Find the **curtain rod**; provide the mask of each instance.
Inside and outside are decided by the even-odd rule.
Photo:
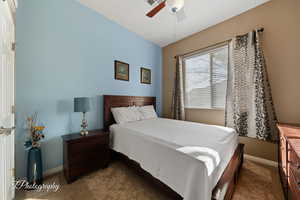
[[[200,49],[196,50],[191,51],[183,54],[174,56],[175,60],[178,56],[184,56],[189,54],[198,53],[196,52],[201,51],[201,49],[205,49],[215,46],[219,45],[223,43],[229,42],[233,39],[228,39],[230,40],[225,40],[225,41],[214,44]],[[259,32],[263,32],[264,30],[264,28],[260,28],[256,30]]]

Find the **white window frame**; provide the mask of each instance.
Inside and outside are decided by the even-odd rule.
[[[210,54],[215,52],[222,48],[226,47],[227,45],[228,50],[228,54],[227,79],[228,77],[230,61],[230,43],[231,42],[227,41],[202,49],[194,52],[190,54],[187,54],[183,56],[183,78],[184,106],[185,109],[189,109],[210,110],[223,111],[225,110],[225,106],[224,108],[218,107],[213,107],[212,103],[212,99],[211,97],[210,107],[205,107],[191,106],[187,106],[186,103],[186,91],[185,93],[186,85],[186,71],[185,60],[188,59],[195,57],[201,56],[206,54]],[[210,72],[212,72],[212,66],[213,68],[212,62],[211,60],[210,63]],[[210,59],[212,59],[212,56],[210,56]],[[212,73],[210,73],[210,76],[212,76]],[[212,81],[212,78],[210,78],[210,81]],[[212,96],[212,91],[211,94]]]

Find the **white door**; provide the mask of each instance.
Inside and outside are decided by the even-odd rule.
[[[15,89],[14,82],[15,84],[14,77],[15,53],[14,51],[15,41],[14,24],[13,19],[9,5],[7,0],[1,0],[0,3],[0,200],[10,200],[14,198],[14,189],[13,185],[14,179],[14,165],[15,161],[14,150],[14,127],[15,119],[13,105],[14,107],[14,97]]]

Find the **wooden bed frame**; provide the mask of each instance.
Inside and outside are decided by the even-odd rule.
[[[243,164],[244,144],[239,144],[234,153],[228,165],[224,171],[220,179],[214,189],[212,193],[212,200],[230,200],[233,194],[240,170]],[[113,116],[111,112],[111,108],[116,107],[141,106],[152,105],[156,108],[156,97],[128,96],[124,96],[104,95],[104,113],[103,119],[104,129],[108,130],[110,125],[115,123]],[[165,193],[173,199],[176,200],[183,199],[181,196],[159,180],[155,178],[147,172],[141,168],[139,164],[135,161],[129,159],[126,155],[113,151],[113,157],[117,159],[121,159],[138,173],[152,183],[156,185],[158,189]]]

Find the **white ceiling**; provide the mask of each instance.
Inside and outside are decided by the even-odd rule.
[[[181,22],[177,22],[176,17],[170,12],[168,7],[165,7],[159,14],[152,18],[149,18],[144,15],[153,8],[144,0],[78,0],[84,5],[95,10],[101,14],[131,31],[136,33],[144,38],[157,44],[162,47],[174,42],[219,23],[234,16],[238,15],[250,9],[269,1],[270,0],[185,0],[185,11],[187,18]]]

